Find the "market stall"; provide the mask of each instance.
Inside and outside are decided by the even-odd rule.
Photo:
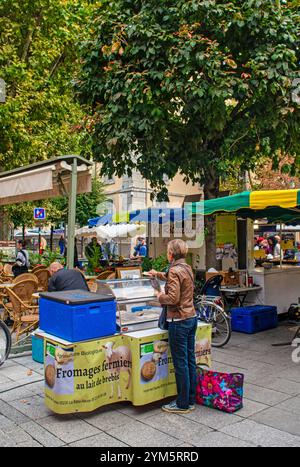
[[[62,414],[91,411],[108,404],[123,401],[130,401],[134,405],[143,405],[172,396],[176,395],[176,385],[173,365],[168,343],[168,333],[156,328],[116,335],[101,339],[75,343],[69,342],[43,333],[39,334],[45,340],[45,402],[48,408],[56,413]],[[211,350],[210,346],[211,332],[211,326],[203,323],[199,325],[196,340],[196,358],[198,364],[210,366],[211,360]]]
[[[147,228],[143,225],[123,223],[121,224],[112,224],[100,225],[92,227],[88,226],[83,227],[75,231],[75,236],[82,239],[82,241],[96,237],[98,241],[104,243],[114,242],[114,248],[117,252],[117,256],[120,256],[128,258],[133,247],[134,239],[138,236],[144,236]]]
[[[44,342],[43,355],[45,374],[45,403],[52,411],[62,414],[91,411],[106,404],[122,401],[131,401],[133,405],[144,405],[176,394],[176,386],[174,370],[168,342],[168,332],[157,329],[157,320],[161,309],[155,297],[150,280],[125,280],[121,281],[101,281],[96,294],[79,291],[51,294],[42,294],[40,302],[40,329],[34,336]],[[196,337],[195,353],[198,364],[211,366],[211,325],[199,322]]]
[[[196,203],[192,206],[192,214],[201,216],[222,213],[233,213],[239,218],[248,219],[247,238],[244,242],[247,254],[247,266],[246,277],[251,277],[251,284],[260,287],[255,294],[250,294],[246,301],[251,304],[277,305],[278,314],[287,312],[290,303],[297,303],[300,295],[300,269],[298,261],[283,261],[283,253],[279,259],[268,259],[259,268],[256,264],[255,257],[259,255],[254,250],[254,238],[253,221],[257,219],[266,219],[270,222],[282,225],[286,223],[297,223],[300,219],[300,190],[294,190],[288,190],[245,192],[234,195]],[[237,287],[242,285],[237,283]]]
[[[203,219],[199,218],[194,222],[193,217],[187,206],[192,203],[187,203],[184,208],[179,207],[175,208],[171,207],[163,208],[154,207],[136,210],[128,212],[113,214],[107,214],[101,217],[90,219],[89,224],[90,228],[105,226],[114,223],[122,227],[122,223],[126,223],[125,225],[139,226],[145,234],[147,239],[148,255],[152,258],[156,258],[161,255],[166,253],[167,243],[174,238],[181,238],[189,243],[189,247],[188,262],[194,267],[199,266],[199,261],[205,256],[201,254],[201,250],[204,244],[204,226]]]

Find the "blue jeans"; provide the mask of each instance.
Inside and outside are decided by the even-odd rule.
[[[186,409],[191,405],[195,403],[196,391],[196,370],[195,347],[195,336],[197,328],[197,317],[181,321],[170,322],[168,330],[169,338],[169,343],[175,371],[177,390],[177,405],[179,408]]]

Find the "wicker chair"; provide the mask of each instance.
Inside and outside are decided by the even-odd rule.
[[[48,284],[50,277],[50,272],[47,270],[49,269],[38,269],[40,270],[36,270],[34,274],[37,277],[39,286],[38,287],[38,291],[47,291],[48,289]]]
[[[11,265],[7,263],[6,263],[3,268],[3,274],[6,275],[11,275],[12,273],[12,265]]]
[[[12,283],[16,284],[14,283],[22,282],[24,280],[32,280],[36,282],[38,285],[38,279],[35,274],[31,273],[24,273],[14,278],[12,282]]]
[[[87,281],[87,284],[90,292],[96,293],[97,291],[97,284],[95,280],[91,280]]]
[[[97,277],[96,279],[99,280],[103,280],[108,279],[115,278],[115,272],[111,270],[108,270],[101,272]]]
[[[38,266],[34,266],[31,271],[31,272],[35,274],[36,271],[39,270],[43,270],[47,269],[46,266],[42,265],[36,265]]]
[[[5,308],[14,322],[11,333],[16,332],[16,342],[18,342],[20,335],[25,333],[27,334],[38,326],[39,320],[39,316],[38,312],[39,308],[38,305],[32,305],[32,294],[36,292],[38,285],[36,281],[30,280],[25,280],[17,283],[11,287],[7,288],[6,293],[10,303],[5,303]]]

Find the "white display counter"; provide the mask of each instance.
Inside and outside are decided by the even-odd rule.
[[[262,287],[262,289],[257,292],[256,296],[250,297],[247,303],[252,304],[272,305],[277,306],[278,314],[287,313],[289,306],[293,303],[298,303],[298,297],[300,297],[300,267],[294,266],[287,266],[283,265],[280,269],[279,265],[270,269],[257,268],[250,272],[254,280],[254,284]],[[253,303],[250,302],[252,298]]]

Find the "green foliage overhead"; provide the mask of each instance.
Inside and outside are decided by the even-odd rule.
[[[85,31],[85,24],[97,2],[91,2],[87,0],[0,0],[0,77],[6,81],[7,99],[6,104],[0,104],[0,170],[8,170],[18,166],[64,154],[79,151],[81,138],[78,129],[84,115],[73,99],[71,80],[77,65],[77,49],[76,42]]]
[[[291,99],[294,79],[299,75],[299,53],[300,23],[299,2],[252,0],[211,1],[182,0],[158,2],[151,0],[117,0],[104,2],[92,18],[91,35],[81,42],[81,71],[76,80],[76,90],[81,103],[90,106],[91,112],[87,125],[88,136],[94,155],[103,165],[103,173],[121,175],[136,168],[165,195],[167,190],[163,181],[163,173],[173,178],[179,169],[189,180],[207,183],[225,172],[234,164],[251,169],[262,156],[271,157],[276,167],[282,153],[288,152],[297,166],[299,162],[299,128],[300,118],[299,105]]]
[[[98,216],[98,212],[97,208],[101,203],[105,202],[106,198],[104,191],[103,183],[99,180],[95,178],[92,183],[92,189],[91,193],[81,194],[77,195],[76,210],[76,223],[81,226],[87,225],[89,219],[93,218]],[[68,211],[68,199],[63,197],[52,200],[52,203],[56,209],[61,213],[59,219],[67,223]]]

